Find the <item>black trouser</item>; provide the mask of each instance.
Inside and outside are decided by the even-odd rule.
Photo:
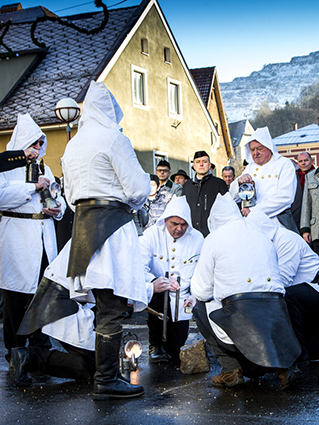
[[[319,239],[315,239],[314,241],[313,239],[312,245],[313,251],[316,252],[319,256]]]
[[[188,319],[176,322],[172,322],[171,317],[171,310],[169,305],[168,312],[169,319],[167,325],[167,340],[164,344],[162,340],[163,332],[163,321],[162,321],[154,315],[150,314],[148,316],[149,338],[149,344],[152,346],[159,347],[163,346],[167,353],[174,358],[179,358],[180,347],[184,345],[188,335],[189,323]],[[152,298],[149,307],[159,312],[163,313],[164,309],[164,292],[160,293],[155,293]]]
[[[50,338],[42,333],[41,330],[37,330],[35,333],[28,337],[26,336],[16,335],[25,313],[33,297],[33,294],[29,294],[7,290],[3,290],[3,299],[4,303],[3,308],[3,329],[4,343],[9,353],[5,356],[9,361],[10,357],[10,349],[16,347],[24,347],[26,343],[27,339],[29,339],[29,345],[34,346],[42,346],[47,348],[51,348]],[[44,271],[48,264],[48,262],[44,247],[43,248],[43,253],[40,270],[39,281],[41,280]]]
[[[127,299],[120,297],[114,295],[112,289],[94,289],[93,291],[96,301],[96,336],[95,351],[96,371],[94,376],[95,386],[106,384],[117,379],[119,372],[119,353],[121,342],[122,330],[121,321],[124,317],[127,309]],[[99,388],[95,387],[95,391],[99,392]]]
[[[95,332],[104,335],[112,335],[121,332],[122,330],[121,322],[125,315],[127,308],[127,299],[114,295],[112,289],[94,289],[93,292],[96,302],[96,323]]]
[[[208,320],[205,303],[198,301],[197,302],[193,310],[193,314],[195,318],[197,326],[207,342],[211,351],[221,365],[223,372],[228,372],[242,367],[245,376],[251,377],[263,375],[266,371],[266,369],[251,362],[241,354],[234,344],[227,344],[221,341],[215,334]]]
[[[95,371],[95,352],[73,346],[61,341],[60,340],[61,345],[67,350],[67,353],[57,350],[49,350],[42,347],[29,347],[27,348],[29,356],[29,372],[40,372],[52,376],[64,378],[70,378],[78,380],[93,378]]]
[[[293,329],[302,348],[302,353],[301,355],[303,360],[310,359],[319,359],[319,330],[318,326],[319,316],[319,294],[316,290],[306,283],[287,287],[285,298]]]

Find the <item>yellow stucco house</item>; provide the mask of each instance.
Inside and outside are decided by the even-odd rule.
[[[105,18],[104,12],[89,13],[60,18],[71,25],[67,26],[57,20],[40,20],[31,38],[31,23],[38,17],[55,17],[53,13],[42,7],[16,10],[0,14],[0,20],[5,22],[12,18],[14,24],[9,26],[0,46],[0,76],[1,80],[0,97],[0,150],[4,150],[10,138],[18,113],[29,112],[47,135],[48,147],[45,161],[57,176],[61,175],[60,160],[67,142],[65,125],[58,121],[54,113],[55,104],[62,98],[70,97],[76,100],[81,108],[90,80],[103,81],[112,92],[123,110],[124,117],[121,123],[124,134],[128,136],[145,171],[154,172],[157,162],[163,157],[170,161],[173,172],[182,168],[189,174],[194,151],[205,150],[210,153],[212,162],[218,165],[218,175],[232,154],[232,148],[224,135],[225,113],[221,111],[222,103],[217,97],[211,107],[222,117],[217,122],[209,112],[159,5],[156,0],[143,0],[140,6],[110,10],[107,25],[97,33],[85,34],[78,31],[74,26],[90,29],[98,27]],[[46,45],[34,45],[34,36]],[[77,126],[75,122],[71,134],[76,132]]]

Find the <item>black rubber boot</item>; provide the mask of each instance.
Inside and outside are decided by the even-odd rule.
[[[27,348],[11,348],[11,362],[13,369],[13,374],[15,382],[18,386],[28,386],[32,384],[32,379],[28,376],[29,364],[29,356]]]
[[[144,390],[142,386],[131,384],[121,377],[119,370],[119,353],[122,335],[122,332],[110,336],[97,334],[96,337],[95,353],[96,359],[96,371],[94,378],[93,400],[105,400],[111,398],[123,398],[136,397],[144,394]]]

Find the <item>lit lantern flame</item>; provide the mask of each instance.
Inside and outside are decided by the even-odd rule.
[[[139,357],[140,356],[142,352],[142,348],[141,344],[137,341],[136,340],[132,340],[127,342],[124,349],[125,353],[128,358],[132,358],[134,356],[135,359]]]

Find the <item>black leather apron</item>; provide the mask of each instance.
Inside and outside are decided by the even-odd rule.
[[[127,205],[120,202],[94,199],[88,199],[86,200],[79,200],[76,204],[76,208],[72,232],[72,238],[69,259],[67,277],[74,277],[85,273],[91,259],[94,254],[114,232],[127,223],[132,220],[131,208]]]
[[[69,298],[69,291],[59,284],[44,277],[43,277],[21,323],[17,335],[29,335],[46,325],[60,319],[77,313],[78,309],[78,304]]]
[[[246,293],[233,295],[222,300],[223,307],[210,313],[208,317],[225,331],[232,340],[239,351],[249,360],[258,365],[266,367],[287,368],[291,366],[301,353],[301,348],[295,335],[292,327],[284,298],[282,294],[271,292],[258,292],[254,293]]]

